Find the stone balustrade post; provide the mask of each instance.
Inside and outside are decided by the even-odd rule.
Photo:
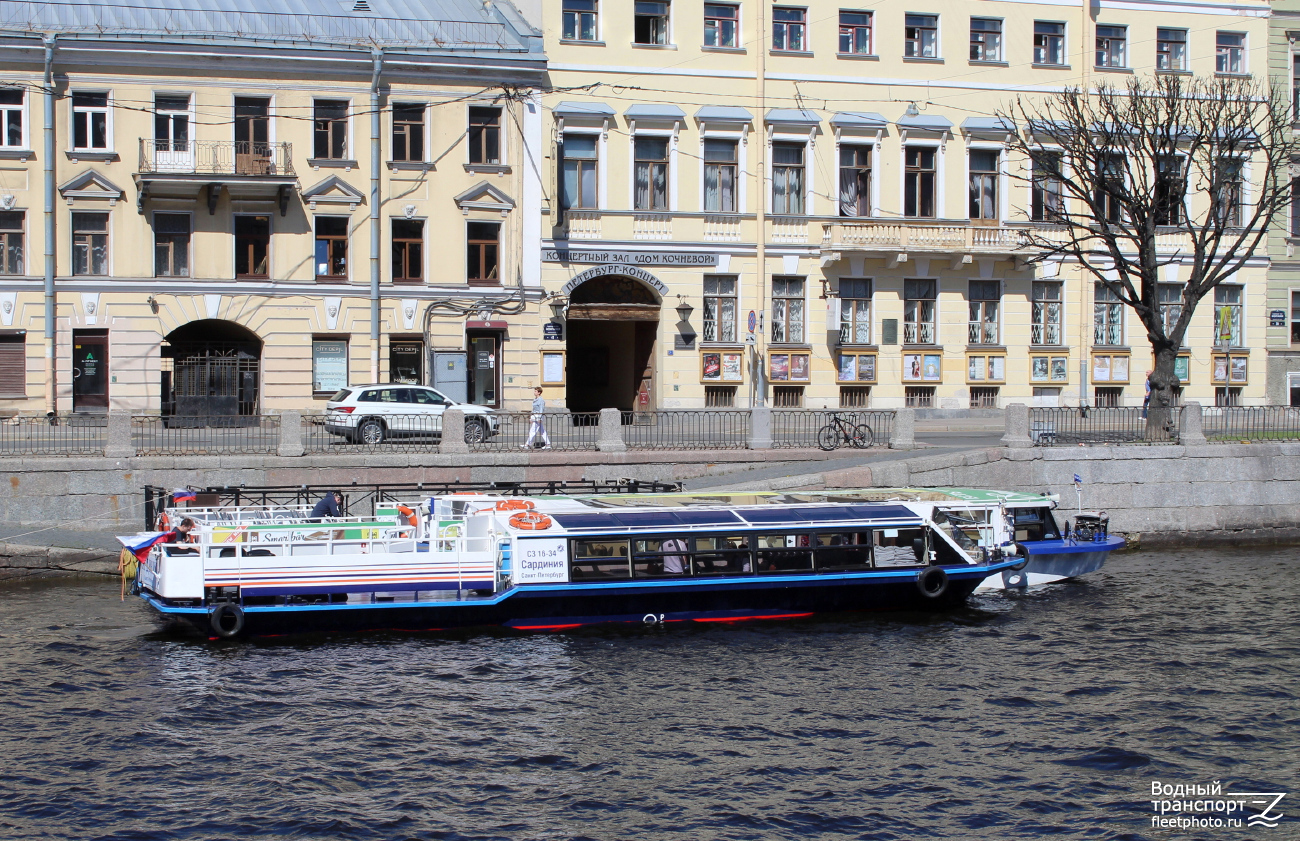
[[[889,440],[889,448],[900,450],[910,450],[915,449],[914,429],[915,425],[915,410],[911,408],[902,408],[895,410],[893,432]]]
[[[1179,443],[1185,446],[1198,446],[1208,444],[1203,429],[1203,411],[1199,402],[1186,402],[1181,408],[1179,423]]]
[[[106,442],[104,456],[110,458],[130,458],[136,456],[136,451],[132,436],[132,415],[128,412],[110,412],[107,417]]]
[[[277,454],[282,457],[299,457],[305,454],[303,435],[304,431],[301,412],[296,410],[288,410],[280,413],[279,418],[279,436]]]
[[[599,414],[599,422],[597,446],[597,450],[603,452],[625,452],[627,448],[623,437],[622,422],[622,412],[615,408],[603,408]]]
[[[1033,447],[1033,442],[1030,436],[1029,406],[1022,403],[1013,403],[1005,406],[1005,432],[1001,442],[1003,447],[1013,449],[1024,449]]]
[[[441,419],[441,435],[440,452],[466,454],[470,452],[469,447],[465,440],[465,414],[463,408],[449,407],[443,411]]]
[[[770,407],[764,406],[756,406],[750,409],[751,422],[749,449],[754,450],[767,450],[772,448],[772,411]]]

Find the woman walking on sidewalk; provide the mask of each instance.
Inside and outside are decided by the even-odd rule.
[[[544,423],[545,402],[542,396],[542,387],[534,387],[535,397],[531,407],[529,435],[526,442],[521,448],[525,449],[532,448],[540,435],[543,444],[543,449],[551,449],[551,444]]]

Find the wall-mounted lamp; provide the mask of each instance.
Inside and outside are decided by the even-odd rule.
[[[680,320],[684,322],[688,321],[690,315],[694,308],[679,294],[679,303],[676,308]]]
[[[909,117],[914,117],[919,116],[919,111],[915,102],[916,101],[911,101],[904,113],[904,116]]]
[[[152,312],[156,315],[159,311],[159,305],[156,299],[151,295],[147,297],[146,303],[150,306]]]
[[[567,300],[562,296],[555,295],[549,301],[549,305],[552,311],[554,318],[564,318],[568,304]]]

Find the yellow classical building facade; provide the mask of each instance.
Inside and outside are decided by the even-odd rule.
[[[573,408],[836,407],[966,409],[1007,405],[1140,405],[1152,356],[1139,321],[1071,262],[1026,263],[1019,231],[1043,223],[1043,198],[1006,150],[1006,127],[992,116],[1021,97],[1028,103],[1070,85],[1123,84],[1135,74],[1266,75],[1268,5],[1262,2],[938,3],[820,7],[760,0],[545,0],[541,14],[552,90],[546,95],[545,184],[541,279],[555,313],[539,347],[550,401]],[[1184,399],[1213,403],[1263,403],[1266,259],[1263,253],[1198,308],[1179,367]],[[1161,295],[1176,301],[1187,267],[1177,262],[1165,268]],[[1181,242],[1170,236],[1165,254],[1177,254]]]
[[[0,211],[5,249],[0,288],[0,410],[25,413],[122,411],[228,415],[316,409],[340,386],[377,381],[437,381],[457,396],[495,405],[528,397],[519,364],[537,354],[512,353],[507,345],[539,342],[537,273],[539,217],[541,183],[526,139],[541,137],[542,40],[512,7],[448,0],[432,4],[382,0],[289,4],[277,9],[238,1],[154,8],[85,4],[4,3],[5,27],[0,37],[0,87],[6,134],[0,150]]]

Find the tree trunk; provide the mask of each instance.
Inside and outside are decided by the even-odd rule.
[[[1148,379],[1150,389],[1145,404],[1146,427],[1145,436],[1148,441],[1169,441],[1177,436],[1176,414],[1174,410],[1174,387],[1179,384],[1174,372],[1178,350],[1175,346],[1161,346],[1155,350],[1156,364]]]

